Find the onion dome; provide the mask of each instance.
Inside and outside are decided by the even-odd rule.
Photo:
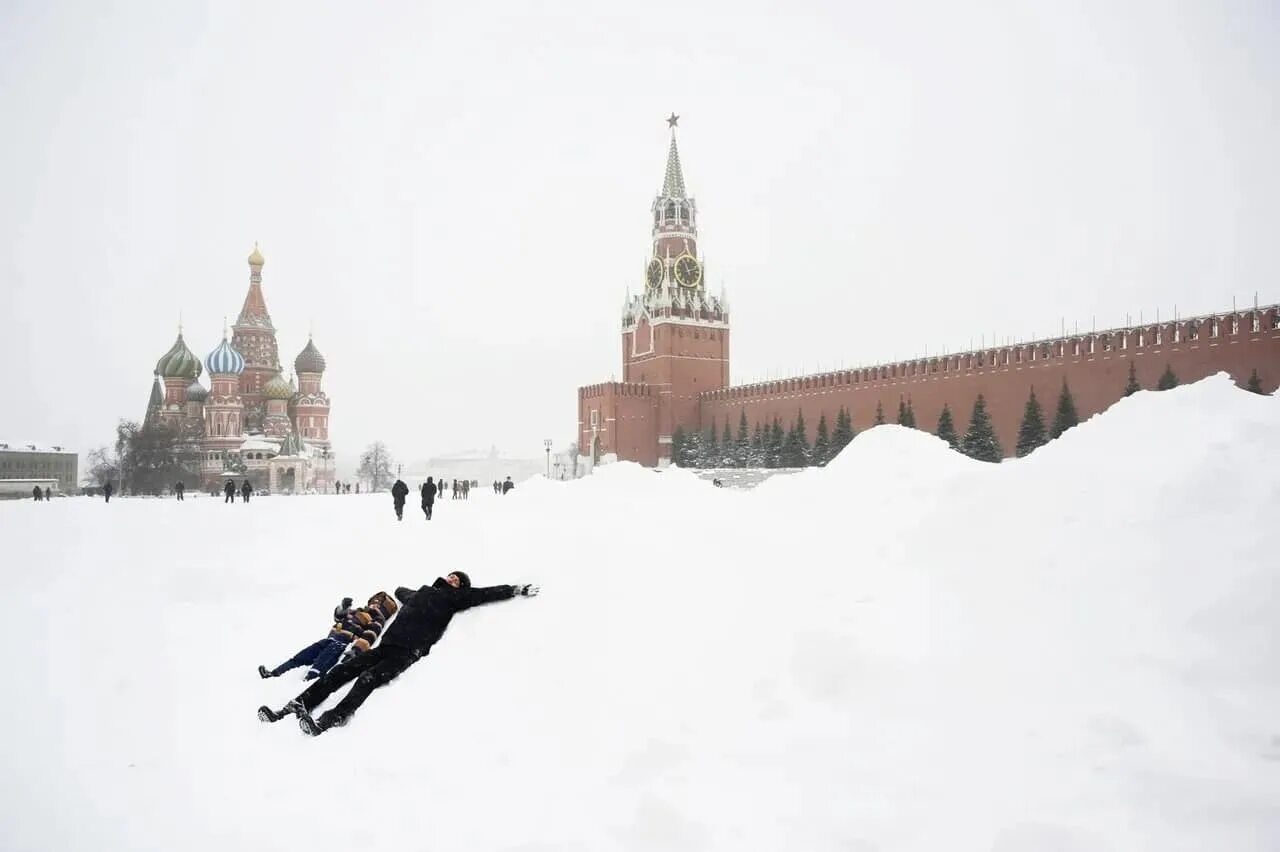
[[[240,374],[245,366],[245,359],[228,341],[224,335],[222,342],[207,356],[206,361],[210,374]]]
[[[197,381],[193,381],[186,389],[186,398],[188,402],[194,402],[203,404],[207,399],[209,391]]]
[[[189,349],[185,343],[180,331],[174,344],[156,364],[155,373],[164,378],[185,378],[189,380],[195,380],[202,374],[202,368],[199,360]]]
[[[307,345],[300,353],[295,360],[294,365],[297,373],[323,373],[326,368],[326,361],[309,337]]]
[[[256,242],[255,243],[254,250],[248,258],[249,265],[259,267],[263,266],[265,261],[263,256],[260,251]]]
[[[287,381],[278,373],[263,385],[261,392],[264,397],[268,399],[287,400],[291,399],[294,394]]]

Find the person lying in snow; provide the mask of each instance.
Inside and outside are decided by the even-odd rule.
[[[344,598],[333,614],[335,622],[327,636],[300,651],[290,659],[270,671],[260,664],[258,671],[262,678],[276,677],[301,665],[309,665],[310,669],[304,679],[308,680],[320,677],[336,665],[345,652],[349,655],[357,655],[369,651],[387,621],[399,609],[396,601],[383,590],[370,597],[367,607],[351,608],[351,598]]]
[[[441,638],[454,615],[469,608],[518,596],[533,597],[540,591],[536,585],[503,585],[474,589],[466,572],[456,571],[414,591],[404,587],[396,588],[395,596],[405,605],[398,618],[386,631],[378,647],[336,666],[278,712],[264,706],[258,709],[258,718],[265,722],[275,722],[290,714],[297,716],[303,733],[314,736],[332,727],[345,725],[357,709],[375,689],[392,681],[421,657]],[[309,714],[334,692],[353,679],[357,682],[336,706],[315,719]]]

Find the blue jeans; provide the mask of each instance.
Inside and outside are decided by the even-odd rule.
[[[300,666],[309,665],[316,676],[322,675],[335,665],[348,643],[344,640],[332,637],[326,637],[301,650],[296,655],[272,670],[273,676],[277,676]]]

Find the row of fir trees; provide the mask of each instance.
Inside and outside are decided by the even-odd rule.
[[[678,427],[672,439],[672,457],[678,466],[689,468],[790,468],[825,465],[855,437],[850,411],[841,406],[831,430],[824,413],[820,417],[812,444],[808,439],[807,426],[802,411],[785,429],[779,419],[749,426],[745,410],[740,415],[736,434],[726,419],[722,432],[718,431],[715,422],[704,432],[687,432]],[[974,402],[965,434],[958,434],[949,404],[943,406],[934,433],[956,450],[977,460],[998,463],[1003,457],[1003,450],[990,418],[983,395],[979,394]],[[1045,413],[1033,387],[1026,404],[1015,447],[1015,455],[1022,458],[1079,423],[1073,396],[1064,378],[1052,422],[1046,424]],[[911,428],[918,428],[910,399],[899,401],[896,423]],[[1157,384],[1157,391],[1177,387],[1179,381],[1168,364]],[[1132,360],[1124,393],[1125,397],[1141,390]],[[1248,390],[1262,392],[1256,369],[1249,381]],[[874,426],[886,423],[883,407],[877,402]]]

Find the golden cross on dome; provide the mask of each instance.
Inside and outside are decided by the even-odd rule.
[[[679,118],[679,116],[673,112],[666,120],[670,128],[674,130],[677,125]]]

